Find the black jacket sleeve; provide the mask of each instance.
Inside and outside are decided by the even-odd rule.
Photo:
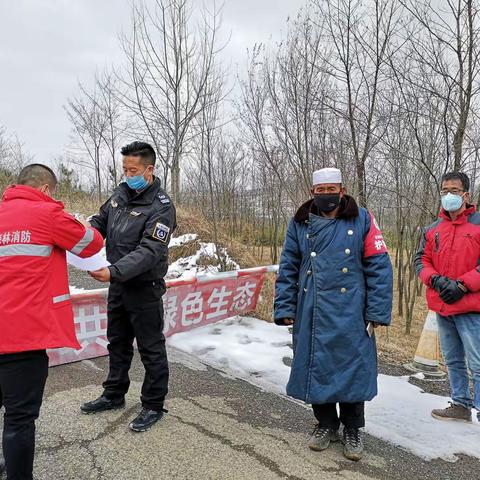
[[[111,273],[111,280],[115,282],[125,282],[151,269],[159,257],[166,257],[168,253],[168,245],[172,234],[176,227],[176,215],[175,208],[172,203],[167,204],[163,204],[148,217],[142,239],[138,246],[130,253],[122,258],[114,264],[108,267]]]

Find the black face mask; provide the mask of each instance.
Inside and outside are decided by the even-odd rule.
[[[334,210],[339,206],[340,200],[340,193],[334,194],[314,194],[314,203],[317,208],[321,211],[326,212],[330,212]]]

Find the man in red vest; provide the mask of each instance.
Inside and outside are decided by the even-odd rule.
[[[0,404],[5,407],[3,443],[7,480],[32,480],[35,439],[35,421],[38,417],[48,370],[47,349],[63,347],[79,348],[75,333],[72,309],[70,299],[66,258],[66,250],[82,257],[88,257],[98,252],[103,246],[103,240],[99,232],[92,228],[87,228],[64,210],[63,204],[53,199],[57,183],[56,176],[50,168],[39,164],[32,164],[24,168],[20,173],[17,184],[6,188],[0,207],[0,390]]]

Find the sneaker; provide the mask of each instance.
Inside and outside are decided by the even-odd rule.
[[[362,458],[363,452],[363,432],[358,428],[349,428],[345,427],[343,433],[343,438],[344,448],[343,453],[345,457],[349,459],[354,461],[358,461]]]
[[[338,433],[338,429],[336,429],[325,427],[321,427],[317,425],[314,430],[309,441],[308,446],[311,450],[317,451],[321,451],[327,449],[331,442],[336,442],[339,440]]]
[[[444,409],[436,409],[432,410],[431,415],[435,418],[441,420],[445,420],[463,422],[471,422],[471,409],[466,408],[460,405],[457,405],[449,401],[450,406]]]
[[[109,399],[102,395],[98,398],[92,401],[83,404],[80,408],[83,413],[88,414],[103,412],[103,411],[119,409],[125,407],[125,399],[117,400],[113,400]]]
[[[163,417],[165,410],[157,411],[143,407],[139,415],[128,425],[130,429],[136,432],[140,432],[147,431],[153,425]]]

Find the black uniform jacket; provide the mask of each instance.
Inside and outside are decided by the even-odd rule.
[[[170,198],[161,187],[159,179],[155,178],[153,183],[144,190],[138,193],[128,187],[126,183],[121,183],[114,191],[112,195],[106,203],[102,205],[98,214],[93,216],[90,221],[91,225],[98,230],[106,240],[106,249],[107,259],[110,263],[111,283],[123,283],[127,286],[143,282],[158,281],[162,280],[168,269],[168,246],[170,238],[176,226],[176,215],[175,208]]]

